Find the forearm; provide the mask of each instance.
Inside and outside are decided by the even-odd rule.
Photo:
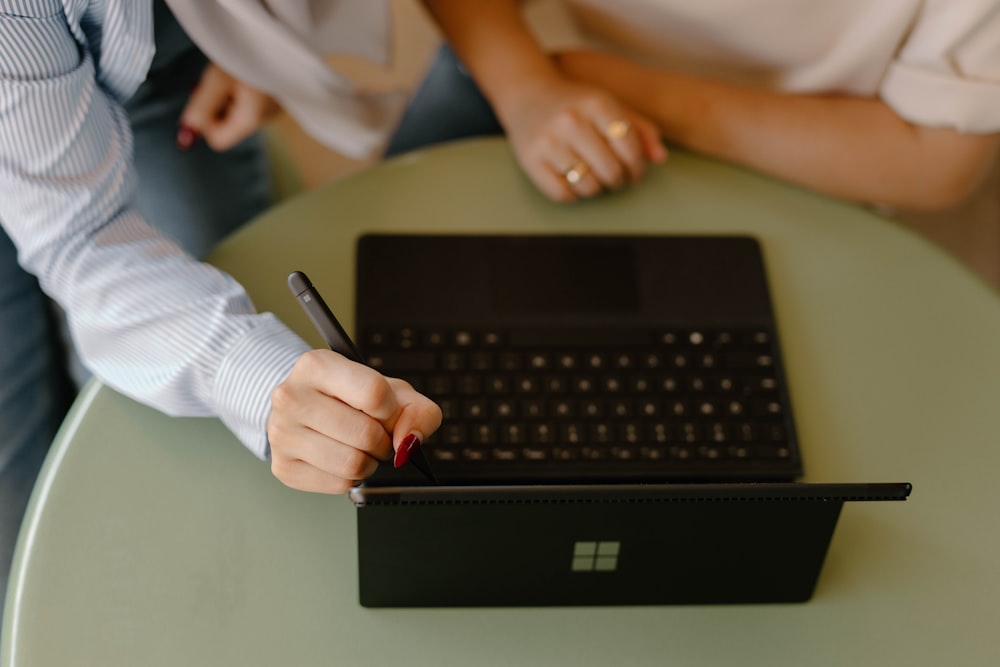
[[[640,66],[621,59],[597,54],[586,54],[587,60],[570,57],[562,60],[572,76],[602,85],[624,101],[657,121],[668,140],[706,154],[725,159],[822,192],[857,201],[911,209],[931,209],[951,206],[967,196],[986,174],[998,147],[997,135],[963,135],[948,129],[923,128],[909,124],[878,99],[833,95],[798,95],[759,90]]]
[[[0,163],[0,221],[16,245],[21,265],[38,277],[45,291],[66,309],[75,342],[85,364],[104,382],[146,404],[173,415],[218,416],[258,457],[267,454],[266,419],[270,409],[270,393],[308,346],[271,315],[256,313],[246,293],[231,277],[191,258],[149,226],[132,206],[134,190],[130,129],[124,111],[99,88],[86,63],[76,67],[67,60],[55,86],[50,72],[25,68],[17,78],[0,76]]]
[[[468,70],[502,122],[525,100],[530,100],[535,89],[561,76],[551,59],[541,48],[523,20],[519,0],[424,0],[424,4],[440,27],[449,44]]]

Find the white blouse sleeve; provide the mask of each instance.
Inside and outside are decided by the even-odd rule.
[[[903,118],[918,125],[954,128],[962,132],[982,134],[1000,132],[1000,0],[927,0],[909,36],[903,44],[896,59],[890,64],[880,88],[880,97]]]
[[[0,223],[18,249],[18,261],[39,280],[44,291],[65,308],[82,360],[95,375],[122,393],[173,416],[217,416],[260,459],[270,455],[265,426],[270,412],[270,394],[309,346],[271,314],[258,314],[245,291],[227,274],[193,259],[155,230],[133,206],[135,188],[131,130],[123,108],[100,83],[92,54],[76,42],[57,0],[47,3],[0,0]],[[122,22],[103,26],[108,41],[119,45],[111,31],[131,27]],[[126,52],[112,56],[122,63],[144,51]]]

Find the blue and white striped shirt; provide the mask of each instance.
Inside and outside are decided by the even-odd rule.
[[[229,276],[190,257],[152,228],[136,210],[131,131],[122,104],[144,79],[154,52],[151,0],[0,0],[0,223],[17,246],[21,265],[38,277],[44,290],[66,309],[74,338],[84,363],[106,384],[170,415],[217,416],[260,458],[269,455],[265,427],[270,408],[270,393],[309,346],[270,314],[257,314],[244,290]]]

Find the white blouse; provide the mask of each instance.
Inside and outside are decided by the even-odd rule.
[[[529,9],[530,22],[540,40],[549,50],[585,46],[614,50],[647,63],[783,91],[802,93],[839,93],[879,97],[903,118],[918,125],[948,127],[971,133],[1000,132],[1000,0],[565,0],[561,8],[544,1]]]
[[[387,0],[166,0],[178,21],[193,40],[211,60],[241,80],[275,97],[292,117],[317,140],[351,157],[362,157],[382,148],[408,101],[405,91],[370,91],[362,89],[327,65],[323,56],[346,53],[384,65],[388,61],[391,47],[391,8]]]

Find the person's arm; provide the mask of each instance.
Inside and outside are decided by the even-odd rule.
[[[61,16],[25,16],[5,14],[0,33],[17,39],[0,40],[0,223],[16,245],[21,265],[39,278],[42,288],[66,310],[74,340],[85,364],[98,378],[125,394],[170,415],[217,416],[259,458],[271,457],[275,474],[288,485],[312,491],[342,492],[413,431],[430,436],[441,417],[438,407],[401,382],[383,378],[368,369],[341,369],[333,380],[321,371],[331,365],[353,364],[327,351],[310,352],[309,346],[271,314],[258,314],[242,287],[220,270],[193,259],[149,225],[133,206],[135,189],[130,126],[122,107],[98,84],[91,56],[74,41]],[[267,428],[279,418],[302,428],[282,431],[269,443]],[[349,415],[350,430],[324,420],[328,410]],[[313,391],[300,400],[288,401],[280,385]],[[290,458],[300,463],[293,472],[281,465]]]
[[[536,185],[548,196],[557,201],[568,201],[597,194],[604,188],[615,189],[640,180],[648,161],[660,162],[667,156],[655,127],[647,118],[621,103],[598,86],[570,81],[558,71],[551,59],[540,47],[524,22],[518,0],[424,0],[426,6],[492,106],[506,132],[521,166]],[[577,183],[566,182],[565,173],[581,161],[590,169]],[[630,131],[619,137],[607,130],[616,121],[627,121]]]
[[[966,135],[953,130],[922,127],[906,122],[881,100],[840,95],[801,95],[765,91],[644,66],[618,56],[588,51],[560,53],[557,60],[562,71],[579,81],[601,85],[632,106],[656,121],[668,141],[766,173],[806,187],[847,199],[905,209],[938,209],[953,206],[973,192],[988,172],[1000,145],[998,135]]]

